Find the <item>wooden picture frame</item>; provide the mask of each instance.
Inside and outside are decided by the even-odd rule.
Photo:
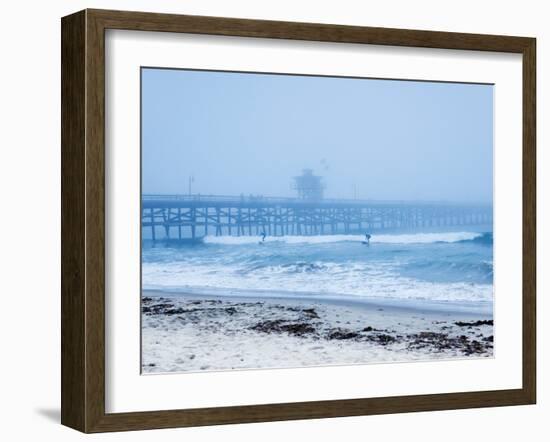
[[[99,10],[85,10],[62,18],[62,384],[62,424],[84,432],[99,432],[317,418],[530,404],[536,401],[536,130],[536,41],[532,38],[302,23]],[[501,52],[521,54],[523,67],[523,335],[523,385],[518,389],[355,399],[140,412],[110,414],[105,412],[105,78],[105,33],[107,29],[152,31],[379,45]]]

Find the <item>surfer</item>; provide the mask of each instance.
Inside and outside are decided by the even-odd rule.
[[[371,235],[368,233],[366,233],[365,236],[365,241],[363,241],[363,244],[368,245],[370,245],[370,241]]]
[[[266,235],[265,231],[262,231],[261,233],[262,239],[261,241],[262,243],[265,242]]]

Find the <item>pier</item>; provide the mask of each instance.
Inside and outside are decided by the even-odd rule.
[[[141,205],[141,221],[143,232],[153,239],[197,239],[207,235],[256,236],[264,232],[269,236],[346,234],[399,229],[409,229],[430,227],[490,224],[493,220],[492,206],[479,204],[461,204],[441,202],[382,201],[349,199],[321,199],[287,198],[281,197],[200,195],[143,195]]]

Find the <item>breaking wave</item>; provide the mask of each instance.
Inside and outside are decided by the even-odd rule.
[[[375,234],[371,236],[370,243],[398,244],[417,244],[440,243],[450,243],[475,240],[479,238],[483,238],[485,234],[477,232],[446,232],[442,233],[427,233],[405,234]],[[365,239],[364,235],[341,235],[295,236],[266,237],[265,242],[270,243],[274,242],[290,244],[318,244],[342,242],[360,242]],[[239,245],[256,244],[260,241],[259,237],[253,236],[207,236],[202,239],[205,244]]]

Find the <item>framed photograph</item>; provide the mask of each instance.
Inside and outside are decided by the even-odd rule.
[[[529,404],[536,399],[535,291],[536,283],[535,42],[534,38],[97,10],[87,10],[62,18],[62,423],[83,433]]]

